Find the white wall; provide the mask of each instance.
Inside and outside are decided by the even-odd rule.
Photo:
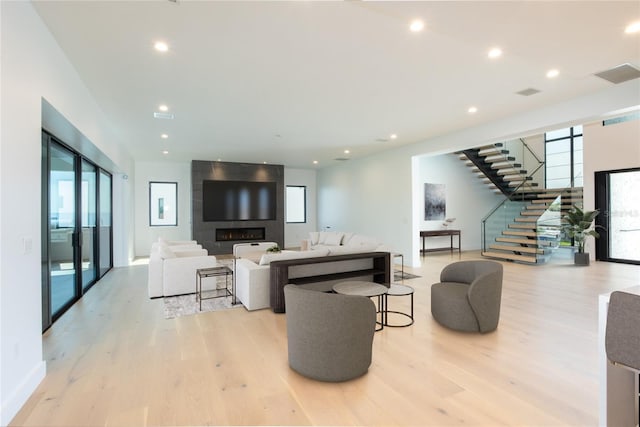
[[[135,165],[135,253],[137,257],[149,256],[151,243],[158,240],[158,236],[169,240],[192,240],[191,201],[191,162],[148,162],[138,161]],[[158,182],[177,182],[178,190],[178,226],[149,226],[149,185],[151,181]]]
[[[285,238],[284,246],[288,248],[295,247],[299,247],[302,240],[308,238],[309,232],[317,230],[316,209],[317,204],[316,181],[316,171],[309,169],[284,168],[284,178],[285,186],[289,185],[296,186],[306,186],[306,204],[307,219],[306,223],[299,224],[295,223],[290,224],[285,222],[284,230]]]
[[[109,126],[100,109],[29,2],[0,2],[1,36],[1,77],[0,182],[0,411],[0,425],[7,425],[45,375],[46,368],[42,353],[40,253],[41,232],[40,203],[42,103],[43,97],[62,114],[120,168],[122,173],[130,173],[131,161],[115,133]],[[130,202],[121,192],[122,186],[114,187],[114,212],[127,209]],[[133,233],[119,228],[113,233],[116,240]],[[114,240],[114,247],[129,247]],[[130,257],[126,253],[120,259]]]
[[[583,155],[584,165],[584,177],[583,192],[585,210],[593,210],[595,206],[595,195],[594,172],[640,167],[640,119],[606,126],[603,126],[601,121],[596,122],[583,126],[583,133],[584,151]],[[585,252],[590,253],[591,259],[595,258],[595,244],[594,239],[587,239],[585,245]]]
[[[397,151],[390,151],[361,159],[351,160],[338,165],[318,171],[318,225],[321,230],[328,228],[335,231],[349,231],[378,238],[394,251],[403,253],[405,263],[412,266],[412,213],[410,208],[412,201],[411,157]]]
[[[424,183],[445,184],[446,198],[446,218],[456,218],[455,222],[447,228],[461,229],[461,250],[477,250],[481,248],[481,220],[506,197],[495,193],[460,160],[455,153],[435,156],[419,156],[417,164],[417,188],[416,193],[420,195],[414,214],[417,218],[420,230],[436,230],[443,229],[442,220],[434,221],[425,221],[424,216]],[[450,247],[450,237],[431,237],[425,240],[426,249],[433,248]]]

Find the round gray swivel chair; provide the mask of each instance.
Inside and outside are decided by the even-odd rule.
[[[431,309],[432,315],[437,322],[444,326],[457,331],[486,333],[495,330],[498,325],[500,310],[503,270],[503,266],[499,262],[484,260],[476,261],[462,261],[453,263],[447,266],[442,270],[439,283],[432,285],[431,290]]]
[[[285,298],[289,364],[292,369],[307,377],[321,381],[336,382],[344,381],[358,377],[366,373],[371,363],[373,338],[376,324],[376,309],[374,304],[368,297],[334,294],[305,289],[295,285],[285,285],[284,290]]]

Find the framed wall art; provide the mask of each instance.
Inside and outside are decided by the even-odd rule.
[[[177,226],[177,182],[149,182],[149,202],[150,226]]]
[[[429,221],[432,220],[444,220],[446,215],[446,188],[444,184],[437,184],[425,183],[424,186],[425,214],[425,220]]]

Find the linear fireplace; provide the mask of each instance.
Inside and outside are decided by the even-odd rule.
[[[215,235],[216,241],[254,241],[265,240],[265,227],[254,227],[252,228],[216,228]]]

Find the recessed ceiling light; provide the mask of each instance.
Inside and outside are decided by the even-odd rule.
[[[317,160],[313,160],[313,164],[318,164],[319,162]]]
[[[167,139],[169,137],[168,134],[162,134],[159,136],[163,139]]]
[[[154,49],[160,52],[166,52],[170,49],[169,48],[168,44],[162,41],[159,41],[154,44]]]
[[[557,77],[559,74],[559,70],[555,69],[551,69],[546,73],[546,77],[551,79]]]
[[[478,111],[477,107],[473,106],[472,106],[468,108],[468,113],[473,114],[477,112]]]
[[[636,21],[628,25],[625,29],[625,33],[630,34],[632,34],[640,32],[640,21]]]
[[[263,161],[263,164],[267,164],[267,162],[265,161]]]
[[[163,112],[169,111],[167,110],[169,109],[167,105],[163,104],[159,105],[158,109]]]
[[[395,134],[391,134],[390,137],[390,139],[394,140],[397,139],[397,135]]]
[[[492,59],[498,58],[502,56],[503,53],[501,49],[497,47],[493,47],[495,48],[490,49],[488,53],[488,57]]]
[[[169,154],[169,151],[167,150],[164,150],[163,149],[162,154],[166,155]]]
[[[350,150],[346,149],[345,151],[344,149],[344,154],[350,154]]]
[[[423,30],[425,25],[424,26],[424,22],[422,20],[416,19],[411,22],[409,27],[411,32],[419,32]]]

